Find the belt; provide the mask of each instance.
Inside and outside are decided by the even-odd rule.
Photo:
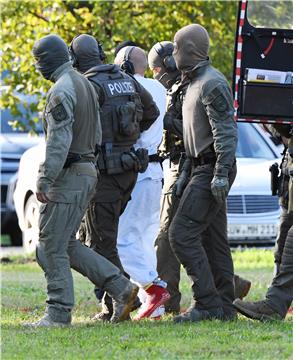
[[[152,154],[154,155],[149,155],[149,162],[157,162],[162,163],[165,159],[165,157],[160,156],[157,154]]]
[[[69,153],[64,164],[63,168],[66,168],[70,167],[73,163],[80,163],[93,162],[94,164],[94,158],[85,156],[83,155],[73,153]]]
[[[207,154],[203,154],[198,157],[195,158],[193,157],[190,158],[193,166],[195,167],[198,166],[209,164],[215,164],[216,162],[216,155],[213,153],[209,153]]]

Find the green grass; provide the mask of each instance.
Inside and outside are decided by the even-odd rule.
[[[93,293],[93,285],[80,275],[74,272],[76,304],[73,316],[73,326],[65,329],[24,329],[22,322],[38,319],[43,313],[45,305],[45,283],[43,274],[35,262],[26,262],[20,258],[15,258],[13,262],[2,265],[2,359],[10,359],[155,359],[293,359],[293,318],[288,316],[285,322],[262,323],[250,321],[240,316],[237,322],[206,321],[199,324],[173,325],[171,317],[166,317],[161,321],[146,320],[138,323],[125,323],[114,325],[93,324],[90,319],[97,309]],[[272,277],[273,261],[272,251],[256,250],[233,251],[236,273],[254,281],[248,299],[262,298]],[[189,282],[183,270],[181,288],[183,294],[182,307],[189,306],[190,296]]]
[[[0,237],[0,245],[3,246],[10,246],[11,244],[11,240],[9,235],[5,235],[1,234]]]

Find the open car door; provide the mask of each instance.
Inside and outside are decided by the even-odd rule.
[[[293,123],[293,0],[285,1],[253,1],[241,0],[239,5],[235,47],[233,88],[235,113],[236,121],[253,122],[284,123]]]

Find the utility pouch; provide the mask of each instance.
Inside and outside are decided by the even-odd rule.
[[[279,167],[278,163],[275,163],[270,166],[269,170],[271,173],[271,188],[272,194],[273,196],[278,195],[279,183],[280,178],[279,177]]]
[[[143,148],[140,148],[135,151],[136,155],[139,161],[139,167],[138,171],[141,173],[145,172],[148,166],[149,162],[148,150]]]
[[[122,165],[121,158],[121,152],[119,151],[112,151],[114,152],[104,154],[105,164],[107,174],[112,175],[116,174],[120,174],[124,172],[124,169]]]
[[[121,161],[124,171],[129,171],[133,170],[136,172],[138,172],[140,168],[140,165],[139,160],[135,153],[130,151],[131,152],[124,152],[121,156]]]
[[[134,102],[127,102],[126,104],[120,105],[118,109],[120,122],[119,120],[119,133],[128,137],[132,137],[139,133],[139,122],[137,121],[135,113],[136,113],[136,106]]]

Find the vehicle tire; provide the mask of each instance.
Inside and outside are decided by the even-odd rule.
[[[38,222],[39,216],[39,206],[36,198],[33,193],[28,199],[25,205],[24,215],[25,229],[22,234],[23,234],[23,245],[25,252],[30,253],[35,251],[38,242],[39,234]]]

